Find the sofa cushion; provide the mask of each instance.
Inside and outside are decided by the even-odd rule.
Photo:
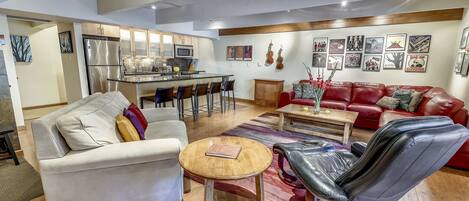
[[[311,99],[315,98],[315,94],[314,90],[313,85],[309,84],[305,83],[307,84],[302,84],[302,98],[305,99]]]
[[[131,103],[127,109],[136,115],[139,121],[142,125],[143,129],[146,129],[148,126],[148,122],[145,117],[144,115],[138,106],[137,106],[133,103]]]
[[[372,119],[379,119],[380,116],[383,111],[382,108],[376,105],[367,104],[353,103],[349,105],[348,104],[347,110],[358,112],[359,112],[359,118]]]
[[[384,96],[384,88],[385,88],[383,84],[371,83],[366,83],[356,82],[358,83],[353,83],[352,96],[351,102],[353,103],[368,104],[374,105],[380,98]]]
[[[305,105],[312,106],[316,103],[315,102],[313,99],[292,99],[290,103],[293,104]]]
[[[350,82],[332,82],[330,87],[327,88],[323,96],[323,99],[330,100],[341,101],[350,102],[352,94],[352,83]]]
[[[392,110],[396,109],[399,105],[400,100],[399,99],[387,96],[383,96],[377,103],[377,105],[383,108]]]
[[[131,111],[127,109],[124,109],[123,115],[129,120],[137,132],[140,140],[144,140],[145,138],[145,134],[144,136],[145,130],[142,124],[139,120],[136,114]],[[119,130],[120,132],[121,130],[121,128],[120,127]],[[121,132],[121,136],[122,136],[122,132]],[[119,115],[118,116],[119,118]]]
[[[302,98],[302,93],[303,95],[302,89],[303,91],[302,86],[302,84],[296,84],[294,83],[293,85],[294,97],[291,97],[297,99]]]
[[[464,102],[447,94],[448,93],[433,93],[429,96],[426,94],[420,104],[417,111],[417,114],[421,116],[438,115],[448,116],[451,117],[459,110],[464,107]]]
[[[409,104],[411,100],[412,96],[412,95],[414,91],[410,90],[406,90],[401,89],[397,90],[393,93],[392,97],[397,99],[399,100],[399,104],[398,106],[399,108],[404,110],[408,110]]]
[[[320,104],[321,104],[321,107],[329,108],[333,109],[346,110],[347,106],[348,106],[348,102],[344,101],[328,100],[322,100]]]
[[[428,86],[420,86],[402,85],[387,85],[385,88],[385,96],[392,96],[395,91],[399,89],[404,90],[411,90],[419,92],[426,92],[433,88],[434,87]]]
[[[408,118],[416,116],[416,114],[402,110],[386,110],[381,114],[379,122],[379,127],[382,127],[389,122],[393,120],[405,118]]]
[[[423,96],[425,92],[414,91],[412,94],[411,99],[410,103],[409,101],[409,106],[407,111],[411,112],[415,112],[423,98]]]
[[[184,122],[183,121],[175,120],[169,120],[167,121],[162,121],[149,123],[149,125],[146,131],[145,130],[145,135],[147,140],[156,139],[161,139],[174,138],[179,140],[181,144],[181,148],[184,148],[188,143],[186,132],[186,127]]]
[[[141,139],[139,134],[135,127],[134,126],[128,118],[122,115],[118,115],[116,118],[116,122],[119,132],[121,136],[124,140],[125,142],[138,141]]]

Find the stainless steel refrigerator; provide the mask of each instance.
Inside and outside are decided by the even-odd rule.
[[[111,86],[107,78],[119,78],[121,73],[120,66],[120,57],[119,53],[120,45],[118,39],[85,38],[84,40],[86,60],[89,90],[90,94],[98,92],[104,93],[109,91],[113,91],[117,90],[117,86]]]

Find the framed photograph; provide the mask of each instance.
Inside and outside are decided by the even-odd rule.
[[[314,68],[325,68],[327,63],[327,53],[313,53],[312,66]]]
[[[405,58],[405,53],[403,52],[387,52],[384,54],[383,69],[394,70],[399,70],[403,69],[404,62]]]
[[[244,51],[243,60],[246,61],[252,61],[252,46],[244,46]]]
[[[329,55],[328,59],[327,68],[329,70],[333,70],[335,68],[337,70],[342,70],[344,56],[342,55]]]
[[[14,35],[10,35],[12,51],[14,57],[16,62],[31,63],[32,61],[32,53],[30,45],[30,41],[28,36]]]
[[[431,40],[432,36],[430,35],[412,35],[414,36],[409,36],[409,40],[408,53],[429,53],[430,49]]]
[[[356,35],[354,36],[348,36],[347,39],[347,51],[363,51],[364,41],[364,35]]]
[[[463,31],[461,38],[459,47],[460,49],[464,49],[466,48],[469,35],[469,27],[466,27]]]
[[[235,51],[235,60],[240,61],[242,61],[244,57],[244,46],[235,46],[236,50]]]
[[[458,52],[456,60],[454,66],[454,72],[457,72],[455,73],[460,74],[462,69],[462,66],[464,62],[465,56],[465,52]],[[469,61],[469,58],[468,59]]]
[[[407,34],[388,34],[386,40],[386,46],[385,50],[388,51],[404,51],[406,46],[406,42]]]
[[[330,39],[329,42],[329,53],[332,54],[343,54],[345,51],[345,39]]]
[[[428,61],[428,55],[416,54],[409,54],[408,56],[407,54],[407,59],[406,63],[405,72],[415,72],[422,73],[426,72],[427,65]]]
[[[327,52],[328,38],[326,37],[318,37],[313,39],[313,52]]]
[[[384,43],[384,37],[370,37],[365,39],[365,54],[381,54],[383,53]]]
[[[461,69],[461,73],[459,73],[463,76],[467,76],[469,72],[469,53],[467,52],[466,51],[464,58],[463,64]]]
[[[63,32],[59,33],[59,41],[61,53],[73,53],[73,46],[71,36],[71,32],[69,31],[65,31],[67,32]]]
[[[345,56],[345,62],[344,67],[347,68],[359,68],[361,67],[362,59],[362,53],[346,53]]]
[[[379,72],[380,70],[381,63],[382,59],[382,56],[380,55],[365,55],[364,58],[363,66],[362,70],[364,71],[368,71]]]
[[[226,56],[226,60],[231,61],[235,60],[236,52],[236,48],[233,46],[227,46]]]

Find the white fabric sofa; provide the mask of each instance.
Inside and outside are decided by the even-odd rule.
[[[183,194],[183,172],[178,162],[178,154],[188,144],[185,123],[178,120],[178,114],[176,108],[154,108],[142,110],[149,123],[146,133],[146,140],[141,141],[111,144],[92,149],[77,151],[71,150],[59,132],[56,126],[56,120],[62,116],[78,110],[84,107],[95,107],[114,114],[119,113],[124,109],[121,105],[129,105],[128,100],[119,92],[108,92],[116,94],[114,100],[103,105],[100,100],[107,94],[94,94],[38,119],[32,122],[32,129],[46,200],[51,201],[85,200],[90,201],[136,201],[140,200],[157,201],[181,201]]]

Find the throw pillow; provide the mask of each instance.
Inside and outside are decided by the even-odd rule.
[[[144,140],[145,138],[144,136],[145,132],[145,128],[144,130],[143,126],[139,120],[136,114],[135,115],[132,111],[125,109],[123,115],[130,120],[130,121],[138,133],[140,137],[141,140]]]
[[[135,141],[139,141],[140,139],[140,137],[137,131],[130,121],[129,119],[122,115],[118,115],[116,118],[116,123],[120,134],[124,140],[126,142]]]
[[[408,110],[409,104],[411,100],[412,93],[415,92],[412,90],[401,90],[399,89],[394,92],[392,97],[400,100],[398,108],[405,110]]]
[[[302,90],[302,85],[300,84],[293,84],[293,90],[295,93],[295,97],[293,98],[297,99],[301,99],[302,97],[303,91],[302,93],[303,88]]]
[[[409,104],[408,110],[407,111],[411,112],[415,112],[423,98],[424,92],[419,92],[415,91],[417,92],[412,93],[411,100]]]
[[[145,131],[148,126],[148,123],[145,117],[138,106],[133,103],[127,108],[127,109],[134,113],[137,117],[143,127],[143,128]]]
[[[314,99],[315,97],[315,95],[313,85],[312,85],[308,83],[304,83],[306,84],[302,84],[302,98],[307,99]]]
[[[376,103],[377,105],[383,108],[392,110],[396,109],[399,105],[400,100],[392,97],[384,96]]]

